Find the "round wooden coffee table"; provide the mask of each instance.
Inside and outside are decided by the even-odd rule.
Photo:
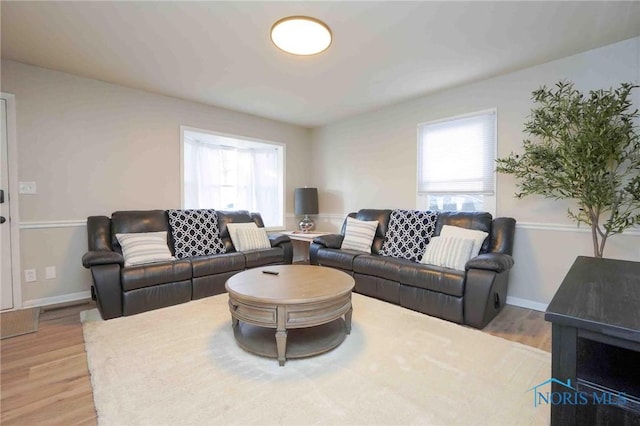
[[[351,318],[352,314],[351,295],[354,284],[353,278],[347,274],[331,268],[307,265],[279,265],[250,269],[237,274],[227,280],[225,287],[229,294],[229,305],[232,318],[232,325],[237,343],[244,349],[255,354],[278,359],[280,366],[284,365],[286,359],[306,357],[329,351],[342,343],[351,329]],[[278,272],[276,276],[262,271]]]

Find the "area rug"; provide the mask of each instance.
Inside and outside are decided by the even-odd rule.
[[[81,312],[81,318],[99,425],[482,425],[518,425],[549,424],[548,406],[534,407],[532,394],[527,390],[550,377],[550,354],[546,352],[354,293],[352,332],[338,348],[319,356],[288,361],[281,368],[276,360],[253,355],[238,347],[232,333],[227,294],[225,294],[142,314],[103,321],[96,310]]]
[[[14,311],[4,312],[0,314],[0,339],[4,339],[20,335],[36,332],[38,329],[40,309],[38,306],[33,308],[23,309]]]

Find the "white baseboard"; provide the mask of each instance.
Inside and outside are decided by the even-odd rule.
[[[526,299],[516,298],[518,297],[507,296],[506,302],[507,304],[521,307],[543,312],[547,310],[548,304],[533,301]]]
[[[83,291],[81,292],[72,293],[64,295],[28,300],[23,302],[23,308],[32,307],[38,307],[59,304],[83,300],[91,299],[91,291]]]

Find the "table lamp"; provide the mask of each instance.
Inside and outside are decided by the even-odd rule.
[[[300,230],[304,233],[311,231],[314,227],[314,222],[307,216],[311,214],[318,214],[318,193],[317,188],[296,188],[294,192],[294,209],[296,215],[305,215],[299,225]]]

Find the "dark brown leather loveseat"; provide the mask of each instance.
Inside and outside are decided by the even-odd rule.
[[[415,262],[409,260],[379,255],[387,232],[392,210],[363,209],[348,216],[365,221],[379,221],[370,254],[340,248],[344,237],[346,221],[340,234],[327,235],[315,238],[310,248],[310,263],[340,269],[354,276],[356,292],[381,299],[420,312],[477,328],[483,328],[501,311],[506,299],[509,272],[514,263],[512,256],[515,227],[515,219],[505,217],[493,219],[491,214],[484,212],[439,212],[434,235],[439,235],[443,226],[448,225],[483,231],[488,233],[478,256],[469,260],[463,271]]]
[[[259,227],[265,227],[260,214],[246,211],[217,211],[218,227],[227,253],[173,260],[125,267],[121,248],[116,237],[116,233],[133,233],[167,231],[168,247],[173,255],[175,250],[170,228],[167,211],[163,210],[144,211],[121,211],[113,213],[111,217],[103,216],[90,216],[87,221],[88,239],[88,252],[82,257],[83,267],[90,268],[93,280],[92,293],[103,320],[131,315],[225,292],[224,284],[230,276],[246,269],[260,266],[292,263],[293,250],[289,237],[281,234],[269,234],[271,248],[244,252],[236,252],[228,232],[227,223],[255,223]]]

